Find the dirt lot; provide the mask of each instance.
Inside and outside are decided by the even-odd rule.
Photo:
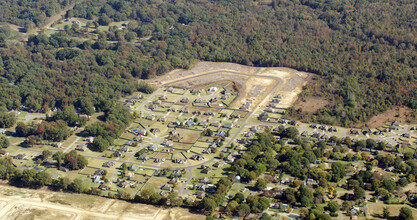
[[[409,117],[413,112],[410,108],[404,107],[395,107],[385,112],[370,118],[367,123],[368,127],[379,127],[391,122],[396,121],[400,122],[401,124],[405,124],[407,120]]]
[[[142,204],[135,204],[119,200],[107,199],[102,197],[80,194],[65,193],[50,191],[46,189],[23,189],[5,185],[3,182],[0,186],[0,219],[55,219],[150,219],[164,220],[175,219],[180,219],[184,220],[189,219],[205,219],[205,216],[190,213],[187,209],[177,208],[166,208]]]
[[[305,102],[298,100],[295,105],[294,108],[297,109],[302,109],[303,112],[313,113],[322,108],[326,106],[329,102],[329,101],[322,97],[309,97],[311,98],[307,98]]]

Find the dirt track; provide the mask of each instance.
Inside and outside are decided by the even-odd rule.
[[[79,194],[75,194],[55,192],[47,190],[42,190],[22,189],[2,184],[0,187],[0,219],[85,219],[135,219],[158,219],[162,220],[177,219],[205,219],[205,216],[190,213],[187,209],[179,208],[166,208],[142,204],[135,204],[119,200],[107,199],[102,197]]]

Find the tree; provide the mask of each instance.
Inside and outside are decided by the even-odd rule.
[[[234,199],[235,200],[239,203],[242,203],[245,199],[245,197],[243,193],[239,192],[235,194]]]
[[[294,140],[299,134],[299,132],[297,128],[293,127],[289,127],[285,129],[283,133],[284,137],[290,138]]]
[[[355,188],[354,191],[354,196],[355,200],[362,199],[365,197],[365,190],[361,188],[357,187],[359,188]]]
[[[341,179],[345,177],[346,173],[345,170],[345,166],[340,162],[336,162],[331,164],[331,170],[333,175],[332,176],[332,181],[337,182]]]
[[[215,209],[217,206],[216,202],[213,199],[206,197],[200,202],[200,209],[204,210],[206,212],[212,213]]]
[[[98,20],[98,23],[103,26],[105,26],[109,25],[112,21],[105,13],[104,15],[100,16]]]
[[[255,184],[255,188],[259,191],[261,191],[266,188],[266,180],[262,179],[258,179],[256,183]]]
[[[396,186],[395,182],[391,179],[384,179],[383,181],[382,179],[381,186],[383,187],[389,191],[389,192],[393,192],[393,190],[394,190]]]
[[[44,150],[43,152],[42,150],[42,157],[45,162],[49,157],[53,156],[52,155],[52,152],[48,150]]]
[[[248,215],[251,211],[251,210],[248,204],[240,204],[237,209],[238,209],[238,215],[242,217]]]
[[[413,215],[412,210],[408,207],[403,207],[400,209],[399,218],[401,220],[411,220],[413,219]]]
[[[269,220],[272,218],[268,215],[270,214],[264,213],[263,213],[260,219],[261,220]]]
[[[235,212],[236,212],[239,205],[238,201],[234,200],[233,200],[226,206],[228,207],[230,211]]]
[[[334,213],[340,210],[340,205],[338,203],[334,201],[330,201],[328,204],[328,209],[329,207],[330,212]]]
[[[97,136],[99,137],[95,137],[93,143],[92,142],[93,149],[97,151],[102,152],[108,149],[109,145],[110,145],[108,141],[101,136]]]
[[[81,193],[83,190],[83,181],[79,178],[75,178],[77,179],[74,179],[71,185],[72,190],[76,192]]]
[[[313,201],[313,197],[314,198],[312,190],[307,187],[308,186],[302,185],[301,185],[299,189],[298,199],[303,207],[309,207]]]
[[[57,161],[58,167],[62,167],[60,166],[63,165],[65,161],[65,157],[64,153],[63,153],[60,151],[56,152],[53,156],[53,159]]]
[[[388,208],[387,207],[383,207],[383,215],[382,213],[383,218],[388,219],[390,216],[390,212]]]
[[[6,148],[10,146],[10,142],[8,138],[2,135],[0,137],[0,148]]]

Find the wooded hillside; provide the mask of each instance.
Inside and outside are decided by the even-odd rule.
[[[305,89],[303,96],[324,96],[331,100],[331,107],[319,111],[316,121],[329,124],[338,123],[348,126],[387,109],[393,105],[405,105],[417,109],[417,57],[417,28],[416,7],[413,0],[381,0],[367,1],[337,0],[275,0],[270,4],[254,1],[209,1],[205,0],[177,1],[156,1],[86,0],[75,5],[73,10],[67,11],[67,17],[77,17],[89,19],[97,25],[106,25],[114,21],[130,21],[128,27],[122,30],[115,28],[97,32],[98,38],[85,41],[80,40],[84,34],[82,29],[74,26],[51,36],[41,35],[31,38],[25,47],[11,45],[1,50],[0,71],[1,79],[0,100],[10,109],[22,103],[35,109],[64,105],[81,95],[91,97],[95,100],[106,99],[132,92],[134,88],[134,78],[151,78],[175,68],[186,68],[195,60],[234,62],[247,65],[262,66],[285,66],[318,74],[316,80]],[[131,41],[136,37],[141,39],[136,42]],[[304,114],[299,112],[302,117],[312,117]]]

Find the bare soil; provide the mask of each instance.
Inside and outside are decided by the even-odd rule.
[[[149,219],[158,219],[162,220],[177,219],[191,220],[198,219],[205,219],[205,216],[190,213],[187,209],[179,208],[166,208],[143,204],[139,204],[118,200],[104,198],[102,197],[82,194],[66,193],[51,191],[45,188],[35,190],[31,189],[13,187],[2,182],[0,185],[0,219],[96,219]]]
[[[395,107],[391,109],[390,109],[385,112],[370,118],[367,123],[368,127],[378,127],[386,125],[391,122],[396,121],[400,122],[402,124],[406,124],[407,120],[412,113],[413,115],[413,110],[409,108],[405,107]]]
[[[295,109],[300,109],[304,112],[313,113],[329,104],[329,101],[322,97],[310,97],[305,99],[305,102],[298,99],[295,105],[294,106]]]

